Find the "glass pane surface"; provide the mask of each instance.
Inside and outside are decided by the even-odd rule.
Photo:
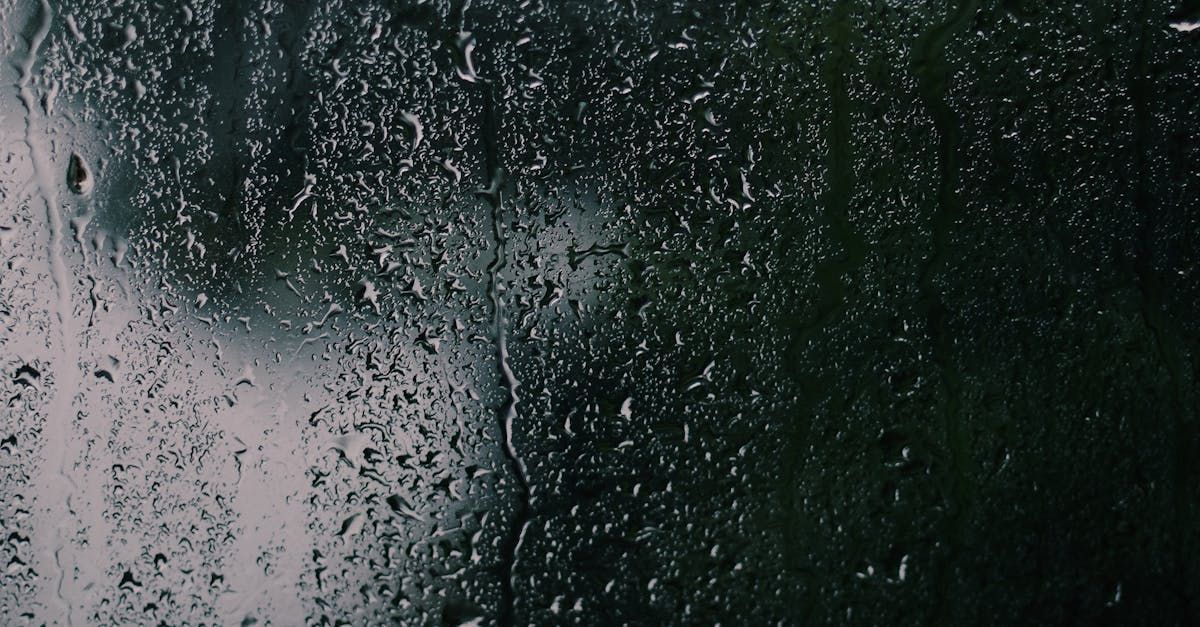
[[[1200,9],[1191,2],[898,1],[390,0],[1,0],[0,139],[0,623],[33,625],[1186,624],[1200,615],[1200,434],[1196,382],[1200,294],[1200,142]]]

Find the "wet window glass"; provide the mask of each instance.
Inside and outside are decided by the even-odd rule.
[[[1018,624],[1180,624],[1200,615],[1200,414],[1197,410],[1200,193],[1200,8],[1195,2],[514,0],[1,0],[0,137],[0,623],[33,625]]]

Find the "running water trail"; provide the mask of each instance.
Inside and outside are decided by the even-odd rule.
[[[25,109],[25,142],[28,148],[36,182],[45,206],[49,231],[48,256],[50,274],[55,288],[53,310],[58,323],[58,333],[53,337],[57,350],[56,379],[53,396],[43,427],[44,466],[39,475],[40,483],[35,496],[40,500],[39,509],[53,526],[38,533],[38,554],[44,565],[38,571],[53,570],[42,590],[43,596],[53,590],[52,601],[60,607],[68,624],[73,624],[72,607],[64,592],[65,581],[73,568],[73,555],[67,553],[64,531],[70,509],[68,499],[75,487],[65,468],[67,443],[74,406],[73,396],[79,382],[78,370],[79,352],[74,330],[70,280],[62,253],[64,227],[60,211],[55,170],[49,158],[43,131],[36,123],[39,118],[38,101],[30,84],[35,65],[51,24],[52,10],[47,0],[39,0],[26,55],[19,63],[18,95]],[[49,607],[50,603],[42,598],[42,605]]]
[[[498,622],[501,626],[515,624],[515,579],[520,551],[532,514],[532,496],[526,463],[513,443],[513,424],[518,415],[519,398],[517,391],[519,383],[510,366],[507,344],[507,321],[503,304],[502,273],[506,263],[506,238],[503,227],[504,221],[502,191],[504,172],[499,160],[498,135],[498,124],[490,81],[480,81],[484,96],[483,130],[488,187],[479,193],[489,201],[492,212],[494,256],[489,268],[489,293],[493,305],[496,349],[498,364],[506,394],[498,413],[505,456],[512,468],[519,492],[519,500],[509,532],[501,547],[501,604]]]

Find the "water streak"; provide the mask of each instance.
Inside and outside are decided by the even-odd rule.
[[[41,535],[43,559],[54,565],[53,583],[57,602],[64,611],[68,624],[73,624],[72,607],[64,590],[68,573],[73,560],[64,537],[64,530],[70,505],[65,495],[73,493],[76,486],[65,469],[68,434],[74,407],[73,393],[78,387],[78,347],[75,341],[71,295],[71,285],[62,252],[64,226],[60,211],[55,173],[43,135],[36,122],[39,117],[38,102],[31,85],[33,70],[50,27],[53,13],[47,0],[41,0],[33,17],[33,26],[25,56],[18,65],[20,73],[16,88],[26,112],[25,139],[38,187],[44,202],[49,230],[48,255],[50,274],[55,287],[54,313],[58,323],[58,334],[54,337],[62,366],[56,373],[54,392],[43,430],[46,472],[40,474],[50,484],[39,489],[38,496],[45,498],[44,511],[47,520],[55,522],[51,532]]]
[[[503,226],[504,219],[502,193],[504,171],[499,161],[498,148],[498,124],[490,81],[480,81],[484,94],[484,113],[483,128],[486,168],[488,175],[487,187],[479,193],[488,200],[492,210],[493,236],[494,240],[493,259],[489,266],[489,293],[493,306],[495,339],[498,363],[506,395],[498,412],[505,456],[509,462],[516,480],[520,500],[508,534],[501,548],[502,594],[499,625],[512,625],[515,621],[515,575],[521,547],[532,515],[531,491],[526,464],[513,442],[513,424],[518,415],[519,398],[517,391],[519,384],[510,366],[507,345],[507,322],[503,302],[501,274],[506,264],[506,238]]]

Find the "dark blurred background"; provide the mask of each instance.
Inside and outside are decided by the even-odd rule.
[[[1197,142],[1200,12],[1170,2],[789,2],[189,0],[184,3],[20,0],[3,6],[9,94],[0,109],[7,158],[0,173],[0,354],[5,372],[0,426],[1,604],[13,623],[557,624],[1190,624],[1200,613],[1197,396]]]

